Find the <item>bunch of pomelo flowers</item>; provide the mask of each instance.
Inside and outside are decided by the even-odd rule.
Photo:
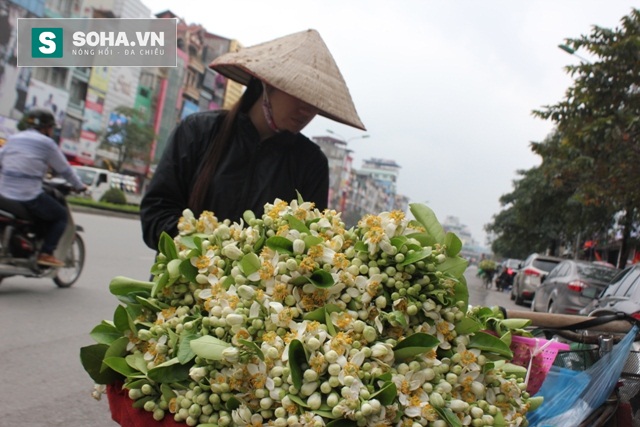
[[[156,421],[168,416],[192,426],[421,426],[485,426],[526,425],[526,413],[534,402],[525,391],[522,371],[510,366],[509,330],[502,336],[481,331],[487,326],[467,313],[468,293],[463,273],[467,262],[458,255],[463,244],[453,233],[445,233],[433,212],[425,205],[411,204],[412,221],[399,211],[364,216],[356,227],[347,230],[337,211],[320,211],[309,202],[275,200],[260,218],[247,211],[241,222],[220,221],[209,211],[197,218],[187,209],[180,220],[178,237],[162,236],[151,283],[116,276],[109,288],[120,300],[112,321],[104,321],[91,332],[98,344],[82,348],[83,365],[98,385],[122,381],[134,405],[152,413]]]

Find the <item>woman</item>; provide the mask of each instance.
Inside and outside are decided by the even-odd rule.
[[[258,216],[262,214],[264,205],[278,198],[287,201],[295,199],[299,193],[305,201],[312,201],[320,210],[327,207],[329,176],[327,159],[318,146],[299,133],[318,114],[365,131],[357,114],[346,85],[328,49],[315,30],[308,30],[221,56],[211,63],[210,67],[229,78],[246,85],[247,89],[237,104],[229,111],[210,111],[193,114],[185,118],[173,132],[141,204],[141,217],[144,240],[149,247],[156,250],[161,232],[177,235],[177,223],[184,209],[189,207],[197,217],[204,210],[211,211],[220,219],[239,220],[245,210],[252,210]]]

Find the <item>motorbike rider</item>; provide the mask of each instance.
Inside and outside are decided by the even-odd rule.
[[[38,220],[46,225],[43,243],[37,261],[39,265],[62,267],[64,263],[53,255],[59,241],[63,234],[67,224],[67,209],[53,197],[45,192],[42,187],[42,180],[50,169],[68,181],[76,191],[85,191],[86,187],[70,165],[55,141],[51,138],[56,125],[54,116],[50,110],[37,108],[29,110],[21,122],[26,129],[11,136],[0,150],[0,196],[19,202]]]

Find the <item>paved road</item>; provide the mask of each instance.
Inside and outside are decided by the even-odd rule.
[[[0,394],[0,427],[116,427],[116,423],[111,420],[106,399],[96,403],[90,396],[94,385],[79,363],[79,348],[94,343],[88,334],[92,328],[102,320],[112,318],[117,301],[108,291],[108,283],[114,275],[122,275],[144,280],[149,277],[149,270],[155,254],[142,243],[138,219],[129,217],[107,216],[75,211],[74,217],[85,229],[84,235],[87,251],[85,270],[77,283],[69,289],[59,289],[48,279],[6,278],[0,286]],[[491,305],[513,306],[507,294],[483,288],[473,266],[467,272],[471,303],[475,305]]]
[[[132,219],[81,213],[74,213],[75,221],[86,229],[83,235],[87,250],[85,269],[77,283],[69,289],[59,289],[48,279],[6,278],[0,287],[0,414],[0,427],[58,427],[113,427],[118,425],[111,421],[106,399],[98,403],[90,397],[94,383],[84,371],[79,361],[79,348],[94,343],[87,333],[102,320],[112,318],[117,301],[108,291],[108,283],[114,275],[123,275],[146,280],[155,254],[142,243],[139,222]]]

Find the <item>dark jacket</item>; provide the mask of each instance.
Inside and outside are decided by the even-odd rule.
[[[277,198],[289,202],[297,198],[297,190],[304,200],[312,202],[321,210],[327,208],[329,177],[327,158],[318,146],[303,135],[282,132],[261,142],[257,131],[247,115],[239,114],[237,131],[222,157],[211,180],[207,196],[202,209],[212,211],[220,221],[227,219],[238,222],[245,210],[252,210],[258,217],[262,215],[265,203],[271,203]],[[151,249],[157,249],[160,234],[164,231],[173,236],[177,234],[177,222],[185,209],[208,145],[222,120],[222,114],[216,110],[189,115],[175,128],[143,198],[140,211],[144,241]],[[193,212],[197,217],[201,212]]]

